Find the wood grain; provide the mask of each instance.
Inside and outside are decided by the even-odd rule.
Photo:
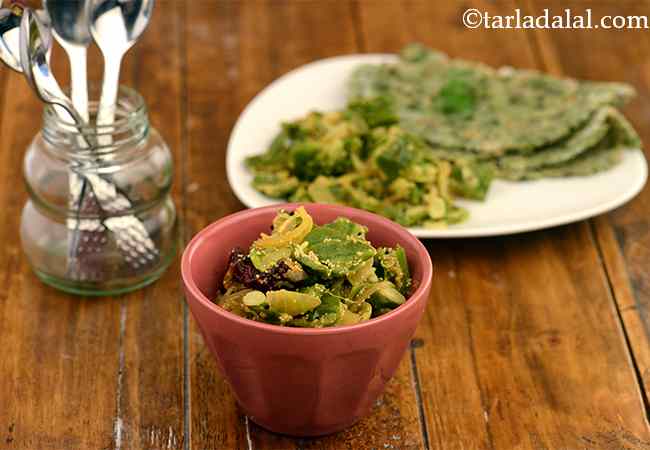
[[[128,295],[121,299],[121,318],[124,322],[120,344],[121,360],[121,376],[117,398],[120,403],[119,414],[122,448],[145,449],[182,449],[184,444],[184,405],[183,388],[184,370],[183,323],[184,301],[178,277],[180,260],[176,260],[159,281],[143,290]],[[182,130],[183,88],[182,3],[160,2],[149,28],[132,55],[131,84],[144,97],[149,109],[149,118],[153,127],[157,128],[170,147],[174,161],[174,183],[172,193],[181,223],[184,204],[183,199],[182,155],[183,151]]]
[[[316,439],[295,439],[268,432],[249,422],[239,411],[228,384],[219,373],[182,298],[177,261],[157,284],[121,298],[83,299],[62,294],[41,284],[30,271],[16,238],[26,191],[16,186],[25,147],[39,127],[41,106],[19,76],[2,69],[0,75],[0,242],[4,243],[0,258],[0,341],[4,352],[0,362],[0,448],[15,449],[358,449],[650,449],[650,439],[642,395],[650,385],[649,317],[650,194],[647,188],[631,204],[595,221],[502,238],[426,242],[436,269],[430,303],[409,352],[370,416],[342,433]],[[494,66],[507,64],[587,78],[629,81],[639,89],[639,99],[626,110],[645,141],[649,140],[650,46],[643,32],[491,30],[465,30],[460,21],[463,10],[474,7],[492,14],[564,8],[563,4],[523,0],[450,2],[369,0],[348,2],[203,0],[195,2],[161,0],[144,40],[128,55],[122,79],[142,93],[149,105],[151,121],[171,146],[176,164],[173,195],[181,218],[183,242],[208,223],[242,208],[226,182],[225,151],[231,127],[248,101],[268,83],[289,70],[316,59],[354,52],[394,52],[410,41],[419,41],[455,56],[483,61]],[[595,1],[594,14],[647,14],[647,4]],[[100,80],[101,58],[94,50],[89,70],[92,79]],[[65,84],[67,67],[63,53],[57,53],[55,69]],[[637,376],[646,387],[640,393]]]
[[[629,440],[648,441],[633,373],[600,261],[592,241],[589,227],[584,224],[514,237],[458,242],[428,242],[437,269],[432,302],[418,333],[423,345],[416,352],[431,448],[580,448],[595,443],[612,448],[628,444]],[[513,2],[468,2],[444,5],[421,1],[392,3],[361,2],[362,38],[370,52],[396,51],[407,42],[420,41],[456,56],[479,60],[496,66],[505,64],[530,68],[539,66],[529,36],[520,30],[466,30],[460,23],[461,12],[472,7],[494,14],[511,14],[518,5]],[[604,405],[602,397],[617,397],[616,404]]]
[[[650,279],[647,268],[650,257],[650,189],[646,186],[637,198],[624,207],[594,221],[594,226],[617,304],[631,345],[632,355],[644,388],[647,408],[647,396],[650,391]],[[650,45],[645,38],[648,30],[639,29],[619,30],[590,29],[586,30],[544,30],[535,33],[535,41],[544,64],[545,69],[557,74],[591,79],[621,81],[632,84],[637,90],[639,97],[625,110],[645,143],[650,142],[650,125],[647,119],[650,115]],[[606,1],[595,4],[591,11],[595,21],[606,15],[647,16],[647,3]],[[560,2],[551,3],[530,1],[526,5],[529,10],[536,13],[547,7],[561,8]],[[594,52],[598,48],[597,58]]]
[[[15,242],[16,250],[8,250],[7,266],[1,269],[16,288],[3,297],[8,303],[0,320],[9,325],[0,327],[3,337],[8,335],[12,358],[7,358],[1,371],[4,384],[0,397],[0,427],[3,431],[1,448],[19,448],[160,448],[161,441],[182,442],[183,400],[175,401],[173,393],[182,393],[182,311],[177,277],[172,272],[152,288],[118,298],[86,299],[65,295],[43,285],[30,273],[15,239],[7,237],[17,235],[20,210],[26,198],[24,190],[3,189],[13,197],[4,199],[5,211],[13,221],[3,228],[6,242]],[[3,132],[4,180],[12,180],[10,173],[18,173],[22,165],[22,150],[40,125],[40,111],[42,107],[21,77],[13,74],[5,92],[11,92],[2,108],[11,119],[2,121]],[[166,54],[158,51],[163,35],[160,28],[169,24],[152,25],[151,35],[141,44],[153,57],[143,54],[141,60],[154,65]],[[65,55],[58,48],[53,59],[61,84],[65,85],[69,78]],[[141,85],[135,81],[136,62],[130,54],[123,68],[123,82],[139,89]],[[101,59],[95,50],[90,56],[89,73],[91,81],[101,79]],[[163,102],[155,102],[154,123],[163,114],[172,113],[164,99],[179,99],[175,96],[164,96]],[[142,86],[145,97],[159,88],[174,92],[166,81],[159,76],[155,85]],[[180,122],[171,114],[168,127]],[[174,323],[179,325],[173,333],[165,327]],[[178,367],[175,380],[171,370],[164,370],[172,366]],[[178,77],[179,71],[173,71],[160,73]],[[150,319],[151,315],[160,317],[156,326]],[[167,305],[177,306],[175,315]]]
[[[215,180],[214,173],[226,173],[223,164],[228,133],[238,114],[252,97],[268,83],[289,70],[315,59],[357,51],[350,6],[345,3],[333,3],[325,10],[318,8],[317,2],[243,2],[199,5],[188,20],[192,27],[187,33],[197,50],[195,58],[201,58],[212,70],[203,74],[188,74],[188,123],[192,124],[188,158],[189,182],[200,188],[194,193],[188,193],[188,222],[193,230],[241,207],[231,194],[225,178]],[[272,434],[252,424],[248,424],[238,411],[228,387],[218,373],[196,329],[192,327],[190,340],[191,352],[192,364],[192,445],[199,448],[223,445],[245,445],[246,430],[254,448],[366,448],[394,443],[396,436],[403,441],[403,448],[417,448],[421,445],[420,430],[408,359],[403,363],[383,402],[377,407],[373,416],[340,435],[316,440],[297,440]],[[206,43],[215,40],[220,44],[211,51],[199,50]],[[188,48],[188,66],[193,64],[193,50]],[[194,95],[192,86],[202,85],[204,90]],[[401,431],[397,435],[391,427],[400,424]],[[211,398],[218,402],[221,410],[217,412]],[[286,40],[286,29],[291,30],[292,39]],[[213,151],[204,151],[208,144]],[[227,200],[215,203],[214,198]]]
[[[23,151],[40,126],[41,106],[21,76],[12,73],[7,76],[3,88],[5,92],[0,127],[0,202],[3,208],[3,218],[0,222],[0,241],[4,244],[0,256],[0,270],[3,282],[0,291],[0,333],[4,356],[0,360],[0,406],[0,447],[13,449],[110,448],[113,439],[115,400],[115,385],[118,369],[119,304],[109,299],[84,299],[67,295],[41,284],[29,268],[18,239],[20,214],[27,197],[25,189],[15,187],[22,168]]]
[[[235,101],[237,89],[236,67],[237,63],[237,25],[239,4],[232,2],[196,2],[184,11],[184,40],[186,76],[185,109],[185,131],[186,141],[184,189],[185,195],[185,236],[189,237],[209,223],[242,207],[230,192],[225,176],[225,146],[229,131],[238,113]],[[186,345],[189,391],[188,442],[192,448],[247,448],[246,427],[229,388],[219,373],[194,321],[190,319]]]
[[[467,322],[467,310],[451,303],[450,298],[462,302],[462,285],[456,277],[456,262],[450,252],[430,242],[431,253],[437,274],[435,280],[431,304],[416,334],[422,345],[414,350],[422,392],[430,448],[491,448],[490,436],[483,411],[483,401],[472,355],[472,331]],[[360,2],[360,15],[362,27],[362,39],[368,52],[397,52],[406,44],[417,41],[449,53],[498,65],[509,63],[519,55],[522,65],[530,67],[534,64],[527,41],[522,33],[507,33],[487,39],[476,32],[467,32],[458,21],[463,10],[470,7],[485,8],[494,13],[495,8],[486,3],[454,4],[445,5],[428,2],[384,2],[381,9],[376,7],[376,1]],[[502,52],[490,51],[496,44]],[[445,253],[446,258],[439,255],[441,250]]]

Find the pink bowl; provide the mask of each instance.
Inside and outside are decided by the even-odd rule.
[[[346,217],[369,228],[368,239],[376,246],[392,246],[399,244],[405,249],[414,283],[413,293],[405,303],[390,313],[357,325],[316,329],[288,328],[247,320],[216,306],[210,299],[214,297],[226,269],[230,251],[235,247],[248,248],[261,232],[269,232],[272,220],[279,209],[294,210],[299,204],[285,204],[242,211],[219,220],[198,233],[187,246],[182,258],[182,275],[189,307],[219,368],[231,386],[244,413],[261,426],[275,432],[299,436],[313,436],[331,433],[347,427],[366,415],[399,364],[426,306],[431,287],[432,263],[424,246],[403,227],[377,215],[348,207],[319,204],[303,204],[317,224],[327,223],[339,217]]]

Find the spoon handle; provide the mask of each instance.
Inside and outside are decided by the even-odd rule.
[[[114,122],[116,105],[118,94],[119,76],[122,57],[105,57],[104,66],[104,75],[102,85],[97,121],[97,126],[110,126]]]
[[[107,241],[106,233],[100,223],[93,222],[92,230],[80,230],[80,216],[84,213],[95,213],[101,210],[97,201],[89,190],[87,180],[74,170],[70,170],[68,175],[69,193],[68,203],[70,210],[76,212],[74,219],[68,218],[67,222],[70,244],[68,248],[68,274],[79,278],[83,277],[92,279],[100,272],[101,266],[93,266],[92,259],[81,249],[88,248],[80,245],[81,240],[95,243],[95,248],[89,249],[93,251],[102,247],[102,243]],[[71,83],[71,98],[72,104],[77,113],[85,123],[89,123],[87,72],[87,49],[83,46],[70,44],[63,39],[56,39],[66,52],[70,63]],[[91,144],[86,137],[79,136],[77,140],[80,148],[89,148]],[[54,33],[55,39],[59,35]]]
[[[71,75],[71,99],[75,109],[85,122],[89,122],[88,101],[87,72],[87,53],[86,48],[78,46],[67,46],[66,50],[70,61]]]

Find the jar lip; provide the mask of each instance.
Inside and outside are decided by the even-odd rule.
[[[115,119],[113,123],[109,125],[98,125],[92,122],[80,125],[70,119],[62,117],[55,111],[55,105],[46,105],[44,109],[44,126],[54,126],[63,127],[68,130],[88,133],[95,135],[108,135],[112,134],[117,130],[130,126],[133,122],[146,118],[147,112],[146,104],[142,96],[136,90],[120,84],[118,91],[118,99],[115,108]],[[91,116],[99,110],[99,101],[89,101],[88,105]],[[89,87],[89,96],[92,98],[99,98],[95,94],[99,94],[99,87],[91,84]]]
[[[115,118],[113,123],[104,125],[97,125],[95,121],[99,108],[99,101],[89,101],[88,106],[90,119],[88,123],[79,124],[67,115],[62,114],[52,105],[47,105],[44,110],[42,135],[45,141],[52,145],[57,151],[74,155],[75,159],[94,158],[99,156],[112,154],[125,146],[134,146],[148,135],[149,127],[147,107],[143,98],[138,92],[125,86],[120,86],[118,93],[118,98],[115,108]],[[90,98],[99,98],[99,88],[91,85]]]

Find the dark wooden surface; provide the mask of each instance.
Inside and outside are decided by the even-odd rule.
[[[23,151],[40,125],[39,105],[20,76],[1,69],[0,74],[0,238],[0,347],[0,449],[579,449],[650,449],[648,390],[650,386],[650,187],[627,205],[607,215],[571,225],[509,237],[425,242],[435,263],[433,290],[426,314],[397,373],[370,416],[342,433],[317,439],[294,439],[269,433],[243,418],[225,381],[218,372],[182,297],[178,260],[158,283],[139,292],[117,298],[83,299],[62,294],[39,283],[29,270],[17,239],[20,212],[28,194],[19,185]],[[316,59],[355,52],[395,52],[408,42],[419,41],[455,56],[591,79],[627,81],[636,87],[640,95],[626,111],[646,143],[650,142],[650,43],[647,30],[468,30],[461,25],[461,13],[472,6],[492,14],[541,13],[544,7],[561,13],[567,2],[522,0],[500,1],[259,1],[161,0],[148,33],[127,58],[123,79],[144,95],[151,109],[151,120],[172,146],[176,165],[174,196],[181,220],[184,242],[206,224],[243,207],[231,193],[225,177],[225,147],[231,128],[246,103],[268,83],[289,70]],[[648,1],[572,2],[577,13],[591,6],[594,16],[650,14]],[[97,79],[102,67],[96,54],[90,72]]]

